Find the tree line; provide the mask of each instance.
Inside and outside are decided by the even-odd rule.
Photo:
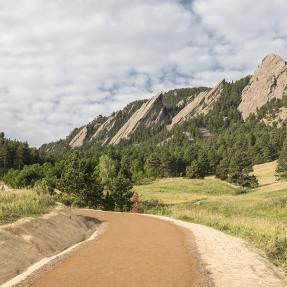
[[[8,169],[12,168],[16,169],[20,169],[24,166],[36,163],[42,163],[46,160],[41,157],[41,153],[37,149],[33,148],[29,148],[28,143],[23,143],[18,141],[5,138],[5,135],[2,131],[0,134],[0,175],[5,173]]]
[[[113,210],[127,210],[131,207],[132,191],[132,185],[142,183],[156,178],[184,176],[190,178],[203,178],[209,175],[214,175],[219,178],[241,186],[245,188],[255,188],[258,184],[257,179],[250,174],[253,165],[278,159],[277,175],[279,179],[287,179],[287,130],[284,124],[280,127],[266,125],[262,120],[266,112],[286,105],[286,98],[270,102],[259,110],[256,115],[252,115],[244,122],[237,108],[240,102],[242,91],[249,81],[248,77],[232,83],[225,83],[222,95],[207,115],[202,115],[192,118],[180,125],[176,126],[170,131],[163,129],[143,129],[117,145],[103,146],[99,143],[89,143],[76,150],[68,151],[64,154],[53,152],[42,154],[36,149],[29,149],[28,145],[5,139],[3,135],[0,139],[0,151],[5,149],[10,151],[10,158],[6,158],[4,167],[2,162],[2,169],[5,170],[4,181],[13,187],[29,187],[48,192],[58,189],[63,192],[57,197],[65,203]],[[212,133],[212,137],[204,138],[199,131],[203,127],[208,129]],[[173,91],[170,95],[170,105],[173,105],[172,97]],[[181,98],[187,98],[187,89]]]
[[[132,191],[132,180],[127,172],[121,169],[117,162],[107,155],[101,155],[100,158],[77,151],[69,154],[65,160],[58,161],[54,163],[35,164],[25,166],[21,169],[11,169],[4,175],[3,180],[10,186],[14,188],[34,188],[36,191],[50,193],[55,195],[55,188],[62,192],[57,193],[57,200],[68,205],[75,205],[81,207],[100,208],[106,210],[113,210],[126,211],[131,209],[133,192]]]

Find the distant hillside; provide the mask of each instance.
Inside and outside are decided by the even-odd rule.
[[[99,116],[86,125],[75,129],[67,138],[54,143],[45,144],[40,148],[42,150],[58,154],[77,148],[89,149],[96,146],[102,146],[122,144],[124,145],[144,143],[148,141],[157,144],[169,142],[175,134],[190,140],[202,136],[202,127],[211,137],[213,132],[217,132],[219,128],[226,127],[235,120],[246,120],[249,116],[258,112],[257,119],[267,125],[283,126],[287,117],[287,105],[285,99],[287,95],[287,66],[284,60],[278,55],[270,54],[263,59],[262,63],[251,77],[244,78],[234,83],[229,83],[223,80],[211,89],[205,87],[176,89],[164,93],[160,92],[148,100],[134,101],[121,110],[115,112],[109,116]]]
[[[209,90],[205,87],[201,87],[197,88],[189,88],[177,89],[164,93],[159,93],[157,94],[149,100],[142,100],[133,102],[129,104],[123,109],[114,113],[107,117],[99,116],[85,126],[74,129],[66,139],[53,143],[46,144],[41,147],[41,149],[49,152],[62,153],[68,150],[81,147],[86,145],[97,144],[105,145],[110,144],[118,144],[122,140],[140,137],[143,131],[143,129],[155,134],[162,130],[170,123],[172,119],[180,110],[200,93]]]

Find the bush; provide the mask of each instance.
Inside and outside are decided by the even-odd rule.
[[[57,182],[57,178],[54,176],[52,177],[45,177],[35,182],[35,183],[34,187],[39,194],[41,192],[53,194],[54,190],[56,187]]]
[[[56,194],[55,198],[57,201],[67,206],[82,206],[83,204],[83,202],[80,202],[78,197],[76,195],[72,194],[64,193],[62,193],[57,195]]]

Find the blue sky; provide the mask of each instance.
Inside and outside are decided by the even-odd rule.
[[[0,131],[4,131],[7,136],[29,142],[33,147],[65,137],[73,128],[85,124],[100,114],[106,115],[125,106],[130,101],[149,97],[158,90],[166,91],[171,88],[202,85],[211,86],[223,78],[234,80],[252,72],[267,53],[277,53],[287,60],[287,0],[242,0],[238,1],[226,0],[144,0],[0,0]]]

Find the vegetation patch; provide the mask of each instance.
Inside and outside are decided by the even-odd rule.
[[[0,192],[0,224],[5,224],[13,222],[23,217],[38,216],[48,212],[54,207],[56,203],[54,199],[48,194],[43,194],[45,193],[38,194],[34,191],[28,190],[17,190],[19,191]]]
[[[275,264],[283,269],[287,275],[287,250],[286,246],[287,236],[287,182],[278,183],[274,182],[268,187],[274,186],[266,190],[266,186],[259,187],[252,192],[244,194],[237,194],[237,189],[229,185],[225,182],[214,178],[200,179],[188,179],[178,178],[176,179],[168,179],[158,180],[146,185],[135,186],[133,190],[139,194],[142,209],[147,213],[169,216],[175,218],[196,223],[207,225],[233,235],[244,239],[256,248],[257,248]]]

